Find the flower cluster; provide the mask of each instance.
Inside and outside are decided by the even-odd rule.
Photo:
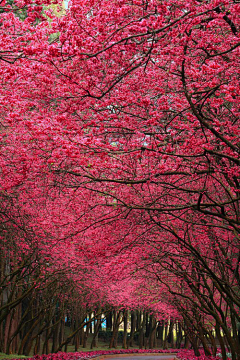
[[[221,353],[219,353],[218,352],[217,357],[210,356],[206,356],[203,351],[203,349],[200,349],[200,355],[199,357],[195,356],[193,350],[189,350],[183,349],[180,351],[179,351],[177,355],[178,359],[185,360],[213,360],[222,358]],[[228,356],[227,360],[231,360],[230,354],[227,354]]]
[[[67,353],[63,352],[54,353],[46,355],[35,355],[31,360],[85,360],[94,358],[105,355],[132,354],[142,354],[144,353],[149,354],[153,353],[166,354],[176,354],[179,360],[219,360],[219,353],[217,357],[209,356],[204,355],[203,350],[200,350],[200,357],[195,356],[193,350],[181,349],[169,349],[165,350],[161,349],[116,349],[114,350],[101,350],[86,352],[71,352]],[[231,357],[228,357],[228,360],[231,360]]]

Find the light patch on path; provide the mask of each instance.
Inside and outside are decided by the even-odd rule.
[[[172,360],[176,359],[176,354],[163,354],[159,353],[161,354],[148,355],[132,354],[130,356],[130,354],[126,356],[127,355],[109,355],[111,356],[105,355],[98,358],[102,359],[106,359],[107,360],[108,358],[112,360],[120,360],[120,358],[123,358],[123,360]]]

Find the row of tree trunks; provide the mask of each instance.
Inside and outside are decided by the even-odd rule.
[[[40,304],[38,298],[27,299],[27,300],[14,309],[10,311],[5,321],[0,327],[0,334],[5,333],[4,340],[1,344],[3,352],[10,353],[16,353],[24,355],[56,352],[62,350],[67,351],[69,344],[73,345],[77,352],[80,346],[87,347],[87,343],[92,327],[93,333],[90,345],[92,349],[98,346],[98,337],[101,326],[104,313],[104,309],[91,310],[86,314],[72,318],[67,328],[64,317],[65,313],[64,306],[52,302],[50,307],[46,304]],[[145,311],[135,310],[130,312],[127,310],[112,310],[112,312],[106,312],[106,323],[108,331],[113,331],[108,348],[115,348],[120,345],[118,338],[120,325],[123,323],[122,341],[122,348],[126,349],[132,346],[138,345],[140,349],[145,348],[180,348],[182,344],[186,348],[192,348],[197,356],[199,356],[199,344],[203,346],[206,355],[216,355],[218,343],[222,349],[222,355],[224,360],[226,358],[227,344],[220,327],[216,323],[215,332],[206,329],[199,317],[199,334],[196,338],[195,332],[191,330],[190,319],[186,317],[184,324],[171,320],[158,322],[153,314],[150,314]],[[66,336],[66,329],[70,329],[70,335]]]

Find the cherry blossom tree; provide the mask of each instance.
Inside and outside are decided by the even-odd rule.
[[[239,169],[238,78],[235,71],[239,56],[238,14],[240,7],[236,1],[162,1],[116,0],[112,2],[92,0],[73,0],[66,14],[58,18],[48,7],[43,13],[42,3],[27,4],[18,2],[11,9],[7,4],[2,14],[3,39],[1,85],[1,190],[7,205],[14,204],[9,216],[13,223],[19,210],[18,224],[25,219],[24,226],[28,234],[33,234],[30,249],[37,240],[39,255],[48,268],[47,274],[61,274],[74,283],[80,294],[90,289],[82,304],[105,301],[115,306],[133,309],[140,306],[165,318],[170,316],[181,321],[197,355],[197,337],[202,343],[206,354],[210,354],[211,329],[215,329],[223,354],[226,359],[225,344],[229,347],[235,360],[240,354],[236,323],[239,319]],[[22,21],[17,15],[22,7],[30,14]],[[26,240],[19,236],[18,243],[22,252],[26,251]],[[27,252],[26,259],[34,259],[31,251]],[[151,287],[152,282],[156,285],[157,293]],[[143,286],[149,296],[141,292]]]

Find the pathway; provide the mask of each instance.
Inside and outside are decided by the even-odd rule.
[[[100,356],[99,359],[105,359],[107,360],[109,357],[109,360],[120,360],[120,358],[123,358],[123,360],[172,360],[176,359],[176,354],[164,354],[158,353],[160,354],[139,354],[115,355],[108,355]]]

